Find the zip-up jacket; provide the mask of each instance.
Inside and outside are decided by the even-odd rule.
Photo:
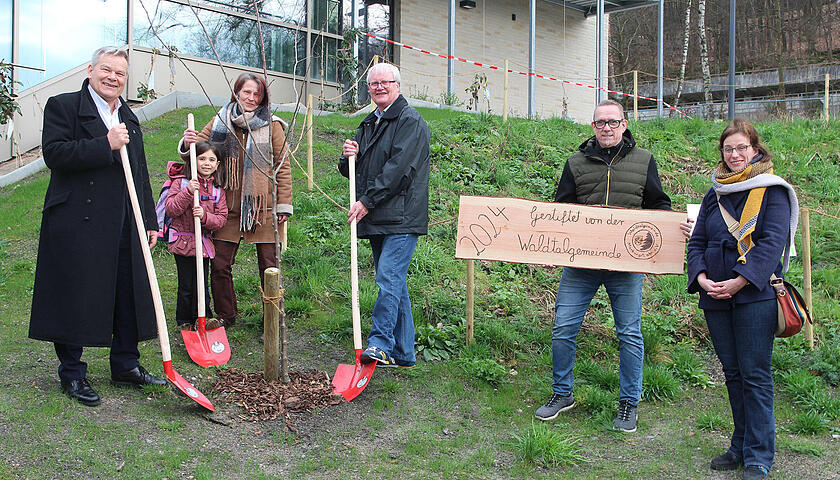
[[[430,156],[429,149],[430,129],[418,112],[408,104],[401,94],[383,113],[378,125],[375,113],[370,113],[359,126],[354,139],[359,144],[359,152],[356,161],[356,198],[365,205],[369,212],[358,224],[358,236],[363,239],[376,235],[409,234],[426,235],[428,223],[428,188],[430,169]],[[348,177],[349,173],[348,159],[342,156],[339,162],[338,169],[343,176]]]
[[[612,148],[602,148],[594,135],[581,144],[578,151],[567,160],[555,193],[555,201],[561,203],[572,203],[590,205],[600,205],[633,208],[671,210],[671,199],[663,191],[659,177],[656,163],[651,153],[637,146],[634,138],[629,130],[625,130],[622,141]]]

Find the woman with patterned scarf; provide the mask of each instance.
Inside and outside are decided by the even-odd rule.
[[[266,268],[277,266],[272,219],[271,191],[272,183],[268,173],[273,169],[277,170],[276,209],[279,223],[284,223],[293,212],[292,203],[291,170],[286,157],[285,122],[271,114],[267,85],[263,77],[249,73],[242,73],[235,82],[230,102],[221,108],[216,116],[199,132],[188,128],[178,146],[179,154],[184,158],[188,157],[190,144],[200,140],[205,140],[223,145],[225,169],[217,173],[226,195],[229,214],[226,225],[212,234],[216,255],[211,264],[211,284],[214,306],[218,317],[229,327],[236,322],[238,313],[231,268],[241,241],[255,244],[261,282]],[[281,228],[281,242],[286,242]]]
[[[768,284],[773,273],[780,278],[788,266],[789,252],[797,226],[798,202],[793,188],[782,178],[773,174],[771,155],[760,142],[755,127],[747,120],[736,118],[721,134],[719,144],[721,159],[712,178],[713,186],[704,197],[693,233],[688,242],[687,264],[689,293],[699,292],[699,306],[703,310],[715,350],[723,369],[733,418],[734,430],[728,450],[710,461],[713,470],[733,470],[743,465],[743,479],[762,479],[767,477],[773,463],[775,443],[774,396],[771,369],[771,357],[777,320],[777,302],[774,289]]]

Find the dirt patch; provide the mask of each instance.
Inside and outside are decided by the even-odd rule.
[[[330,378],[326,372],[315,370],[289,373],[290,381],[287,385],[280,380],[266,381],[262,372],[248,373],[239,369],[228,369],[219,372],[219,379],[210,391],[220,394],[222,401],[235,403],[244,409],[245,413],[237,416],[243,420],[250,421],[267,421],[283,416],[290,431],[297,431],[291,421],[290,413],[307,412],[341,403],[341,397],[333,394]]]
[[[42,156],[41,148],[39,146],[22,154],[20,157],[13,157],[0,163],[0,176],[10,173],[36,160]]]

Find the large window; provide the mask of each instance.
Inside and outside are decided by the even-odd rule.
[[[127,44],[127,2],[123,0],[75,0],[71,2],[63,0],[19,1],[20,8],[19,63],[28,66],[44,68],[44,73],[25,69],[18,70],[23,89],[28,88],[80,65],[89,62],[93,51],[102,46],[109,45],[121,46]],[[9,0],[0,0],[0,5],[10,5],[5,11],[12,12]]]
[[[313,7],[313,20],[311,28],[324,31],[335,34],[341,33],[340,26],[341,28],[341,2],[338,0],[314,0]]]
[[[272,0],[268,2],[262,2],[261,6],[260,15],[272,18],[272,19],[296,25],[306,26],[306,0]],[[203,0],[203,3],[219,6],[233,11],[255,15],[254,0]]]
[[[12,0],[0,0],[0,60],[3,60],[8,63],[12,63],[12,29],[13,25],[12,12]]]
[[[313,36],[312,49],[311,77],[314,79],[321,79],[323,75],[325,80],[333,82],[338,82],[338,70],[337,66],[338,50],[341,40],[330,37],[319,36]]]
[[[189,6],[163,1],[146,6],[148,13],[143,8],[143,4],[149,4],[151,0],[135,0],[134,44],[165,50],[170,46],[176,47],[180,53],[216,60],[216,52],[221,61],[259,68],[263,68],[260,28],[255,20],[204,9],[193,10]],[[266,69],[303,76],[305,72],[306,48],[305,31],[261,23],[262,41],[265,46]],[[149,20],[150,15],[152,19],[151,27]]]

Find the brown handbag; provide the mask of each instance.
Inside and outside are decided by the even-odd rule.
[[[790,337],[799,332],[806,321],[813,324],[809,311],[801,295],[790,283],[771,274],[770,284],[775,290],[778,303],[776,337]],[[720,211],[730,233],[738,242],[738,238],[735,234],[739,228],[739,222],[718,202]]]

